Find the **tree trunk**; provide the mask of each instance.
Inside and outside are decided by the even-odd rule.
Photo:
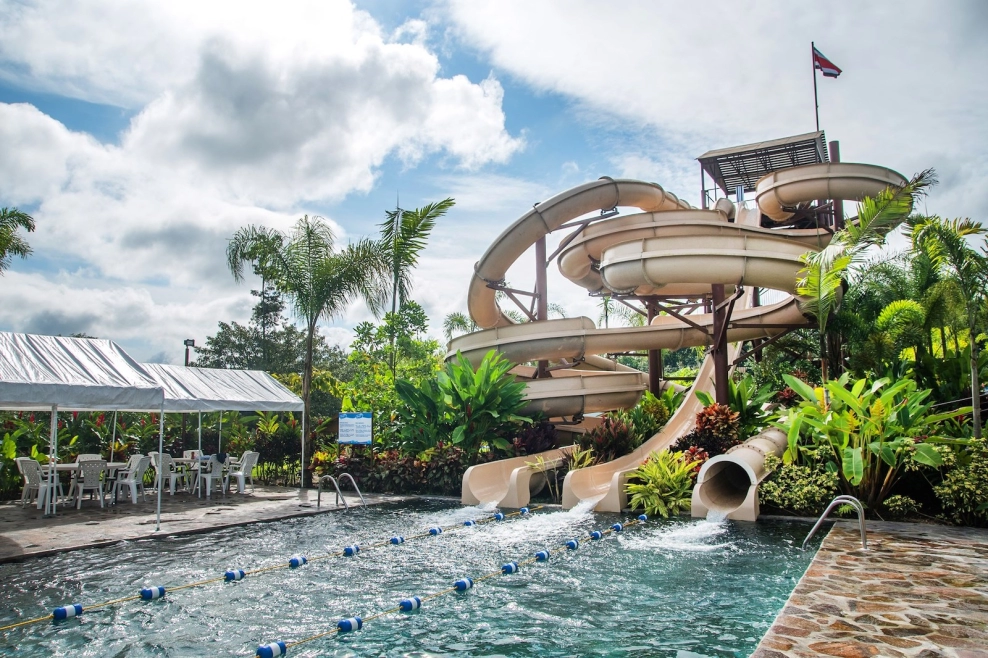
[[[941,326],[939,331],[940,335],[940,340],[942,352],[941,358],[946,360],[947,356],[947,346],[945,328],[944,326]]]
[[[310,405],[313,364],[313,358],[314,336],[316,328],[316,322],[310,322],[307,328],[306,353],[303,366],[302,389],[304,408],[303,414],[304,420],[302,428],[306,435],[302,436],[302,441],[304,454],[301,469],[300,479],[302,488],[310,485],[307,481],[307,464],[303,462],[305,457],[312,457],[312,447],[309,437],[311,425]]]
[[[980,403],[980,393],[979,370],[978,366],[979,358],[979,347],[976,338],[977,334],[976,319],[973,314],[969,317],[970,343],[970,355],[972,407],[972,419],[974,426],[974,437],[979,440],[982,436],[982,427]]]

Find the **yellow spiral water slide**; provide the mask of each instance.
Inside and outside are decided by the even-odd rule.
[[[646,375],[596,355],[639,350],[668,349],[710,344],[711,313],[688,315],[689,323],[669,315],[659,315],[644,327],[599,328],[587,317],[515,324],[499,309],[494,286],[503,281],[508,268],[537,241],[571,221],[591,213],[619,207],[636,208],[642,212],[595,221],[576,232],[558,255],[558,268],[566,278],[592,293],[697,298],[710,293],[713,283],[734,287],[775,289],[790,294],[783,302],[751,308],[750,294],[742,296],[727,328],[730,361],[737,356],[739,342],[776,335],[783,326],[806,322],[793,295],[802,253],[825,246],[831,235],[824,230],[762,228],[762,214],[774,222],[786,222],[796,205],[820,199],[859,200],[906,181],[900,174],[882,167],[849,163],[826,163],[779,170],[757,181],[756,208],[738,208],[723,198],[710,210],[696,209],[654,183],[606,178],[580,185],[538,204],[505,230],[476,264],[468,295],[469,315],[483,330],[454,339],[449,345],[450,357],[459,351],[475,364],[492,348],[516,364],[545,359],[564,367],[553,370],[550,378],[527,381],[528,411],[541,411],[551,418],[633,407],[646,387]],[[713,390],[714,362],[708,354],[684,402],[663,429],[629,456],[567,473],[563,489],[563,508],[571,508],[582,500],[595,499],[595,510],[617,512],[626,506],[625,479],[652,451],[666,449],[691,428],[700,405],[696,392]],[[473,466],[463,475],[463,504],[496,503],[507,508],[526,505],[534,455]],[[721,466],[721,482],[746,477],[760,481],[760,462],[736,472]],[[540,455],[550,464],[557,463],[562,454],[557,449]],[[719,498],[714,492],[704,509],[717,507]]]

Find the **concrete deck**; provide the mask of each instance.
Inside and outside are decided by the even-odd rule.
[[[856,522],[838,522],[826,537],[814,559],[788,600],[786,605],[754,653],[753,658],[837,656],[850,658],[881,657],[959,658],[988,657],[988,530],[900,523],[868,522],[869,551],[862,551]]]
[[[280,488],[258,486],[255,493],[216,495],[210,500],[186,493],[165,494],[162,499],[161,531],[155,532],[155,494],[148,491],[147,502],[132,503],[127,499],[101,510],[97,501],[84,500],[80,511],[72,505],[59,505],[57,515],[47,520],[33,504],[22,508],[19,502],[0,503],[0,563],[20,560],[65,551],[107,545],[123,540],[145,539],[206,532],[227,527],[315,514],[344,508],[335,506],[335,494],[323,492],[321,509],[316,509],[317,491]],[[403,500],[407,497],[365,494],[368,505]],[[351,506],[361,504],[358,496],[349,493],[344,497]]]

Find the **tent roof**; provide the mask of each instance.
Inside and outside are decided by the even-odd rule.
[[[22,410],[50,410],[53,404],[61,410],[161,410],[164,398],[163,388],[148,379],[140,366],[121,348],[109,340],[46,336],[0,332],[0,408]]]
[[[141,366],[151,380],[165,389],[165,412],[262,411],[301,411],[305,408],[301,399],[267,373],[260,371],[202,368],[156,364],[142,364]]]

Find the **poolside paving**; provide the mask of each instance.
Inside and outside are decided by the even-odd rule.
[[[863,552],[856,523],[840,522],[832,528],[808,569],[792,593],[786,605],[752,656],[758,658],[837,656],[851,658],[882,657],[959,658],[988,657],[988,530],[915,524],[871,522],[867,524],[869,550]]]
[[[0,563],[47,555],[59,552],[106,545],[125,540],[145,539],[206,532],[227,527],[315,514],[343,509],[343,505],[336,507],[335,494],[323,492],[320,509],[316,508],[317,491],[257,486],[255,493],[233,494],[205,499],[188,493],[164,494],[162,501],[161,531],[155,531],[155,494],[149,491],[146,501],[133,504],[127,499],[101,510],[97,501],[84,500],[81,511],[70,505],[59,505],[57,516],[43,519],[42,512],[32,505],[22,508],[19,502],[10,501],[0,504]],[[368,505],[408,499],[400,496],[365,494]],[[349,506],[360,505],[360,499],[354,494],[346,493],[345,497]]]

